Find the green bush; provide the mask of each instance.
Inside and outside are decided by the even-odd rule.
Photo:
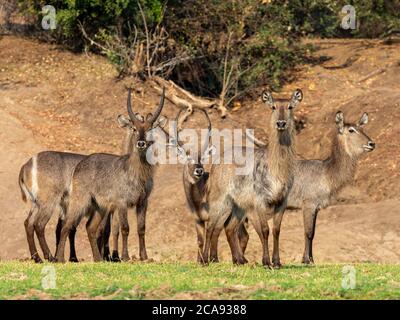
[[[20,4],[24,11],[37,17],[37,25],[40,26],[42,5],[53,5],[56,9],[58,29],[53,31],[53,35],[56,40],[61,41],[77,49],[82,49],[85,41],[79,28],[79,22],[83,25],[89,37],[94,37],[105,30],[115,32],[116,28],[123,35],[129,34],[128,24],[141,25],[138,6],[136,0],[67,0],[63,1],[53,0],[19,0]],[[142,0],[141,2],[146,15],[148,24],[151,25],[161,21],[162,15],[162,0]]]
[[[173,77],[180,85],[202,95],[218,96],[224,88],[224,74],[231,72],[231,82],[226,94],[228,103],[234,97],[240,97],[256,87],[263,85],[267,85],[275,89],[279,87],[287,76],[287,72],[304,59],[306,49],[300,44],[299,35],[291,26],[292,14],[278,3],[262,4],[257,0],[228,1],[216,0],[189,0],[187,1],[170,1],[164,22],[171,36],[179,42],[181,46],[186,46],[196,56],[201,58],[178,65],[174,70]],[[227,68],[225,68],[225,58],[227,58]],[[227,51],[229,42],[229,53]]]
[[[392,30],[399,30],[400,26],[400,1],[396,0],[339,0],[335,1],[327,0],[292,0],[290,1],[273,1],[276,3],[280,2],[290,13],[293,17],[292,23],[294,28],[303,35],[322,37],[346,37],[371,38],[383,36]],[[341,28],[341,22],[342,18],[341,9],[346,5],[351,5],[355,8],[357,23],[357,28],[354,30],[345,30]]]
[[[151,37],[161,36],[159,42],[152,44],[154,53],[150,68],[137,55],[140,45],[145,48],[146,38],[144,23],[138,5],[138,0],[18,0],[25,12],[35,15],[39,26],[41,18],[41,7],[46,4],[53,5],[57,11],[58,28],[51,33],[53,39],[79,50],[94,43],[87,38],[94,40],[97,45],[90,47],[107,56],[118,69],[121,75],[134,73],[142,75],[158,74],[172,79],[180,85],[200,95],[214,97],[224,94],[227,102],[246,94],[255,87],[267,85],[272,88],[279,88],[289,77],[289,73],[296,65],[305,61],[308,48],[300,44],[301,36],[316,37],[382,37],[392,30],[400,30],[400,1],[396,0],[261,0],[165,0],[140,0],[142,5]],[[356,8],[357,29],[352,30],[341,29],[342,7],[348,3]],[[84,37],[80,29],[81,23],[88,36]],[[143,67],[139,68],[133,60],[141,61]]]

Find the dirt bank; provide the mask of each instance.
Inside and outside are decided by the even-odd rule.
[[[288,96],[295,87],[303,88],[305,99],[296,114],[306,120],[305,129],[297,136],[298,154],[306,158],[320,158],[329,155],[329,135],[334,125],[334,113],[340,108],[351,120],[357,120],[364,110],[370,114],[370,122],[365,130],[377,142],[377,149],[360,162],[355,181],[340,196],[334,206],[320,213],[315,244],[316,261],[355,261],[400,262],[400,170],[400,107],[400,45],[385,46],[378,41],[352,40],[314,41],[318,48],[314,55],[330,57],[324,64],[308,65],[301,67],[294,82],[286,86],[277,96]],[[27,210],[21,200],[17,182],[18,169],[31,155],[40,150],[68,150],[87,154],[98,151],[119,153],[123,132],[117,125],[116,116],[125,112],[126,86],[133,84],[130,79],[116,81],[116,73],[106,60],[100,57],[63,51],[55,46],[10,36],[0,38],[0,181],[0,227],[1,259],[27,258],[28,254],[23,225]],[[147,235],[149,256],[157,260],[193,260],[196,252],[195,232],[186,208],[181,183],[181,168],[177,166],[160,166],[157,171],[155,190],[152,195],[148,212]],[[266,125],[270,112],[258,101],[244,101],[241,108],[222,122],[214,110],[210,115],[215,128],[256,128],[256,136],[267,139]],[[302,215],[294,212],[285,216],[282,229],[282,261],[300,261],[303,244]],[[133,104],[148,112],[157,102],[159,96],[145,85],[134,83],[143,87],[143,95],[136,95]],[[78,237],[78,256],[87,260],[91,258],[82,222]],[[260,243],[252,228],[248,257],[252,261],[260,261]],[[130,254],[137,255],[137,244],[134,213],[131,216]],[[222,259],[229,259],[229,251],[223,235],[220,242]],[[173,116],[177,110],[167,102],[165,110],[166,116]],[[49,238],[53,242],[54,218],[48,227]],[[349,57],[353,57],[351,65],[344,64]]]

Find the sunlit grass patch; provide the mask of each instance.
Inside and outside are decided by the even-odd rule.
[[[314,266],[288,265],[279,270],[268,270],[259,265],[235,266],[225,263],[202,266],[192,263],[110,263],[46,264],[40,265],[28,262],[1,262],[0,267],[0,299],[172,299],[284,299],[400,299],[400,265],[372,264],[353,264],[354,274],[350,275],[343,271],[344,264],[318,265]],[[345,277],[355,277],[349,280]]]

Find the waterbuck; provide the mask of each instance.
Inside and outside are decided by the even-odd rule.
[[[98,247],[102,252],[104,260],[110,260],[114,262],[126,261],[130,260],[128,249],[129,224],[128,219],[128,212],[127,208],[124,209],[120,208],[117,213],[112,213],[108,219],[104,219],[98,230]],[[117,119],[119,126],[126,129],[127,133],[123,143],[123,154],[129,154],[134,151],[134,144],[137,139],[132,139],[134,132],[130,124],[131,123],[130,119],[123,115],[119,115]],[[118,241],[120,230],[122,235],[122,255],[120,259],[118,252]],[[158,125],[162,127],[166,118],[160,115],[157,121],[156,126]],[[109,238],[112,231],[112,252],[110,257],[109,255]],[[135,116],[142,121],[143,117],[139,113],[135,113]],[[112,228],[110,227],[112,222]]]
[[[164,89],[158,107],[154,114],[148,114],[145,118],[139,117],[132,111],[131,100],[131,88],[128,92],[127,107],[129,118],[126,124],[133,132],[131,141],[134,146],[128,154],[121,156],[102,153],[95,153],[82,160],[75,168],[66,196],[68,204],[68,208],[62,229],[56,257],[58,262],[64,262],[65,241],[71,229],[79,224],[82,217],[86,215],[89,219],[86,228],[93,255],[94,261],[101,261],[102,259],[97,243],[97,236],[98,228],[103,219],[117,210],[125,210],[136,205],[137,217],[137,228],[139,237],[140,259],[147,260],[147,254],[145,244],[145,222],[148,198],[153,186],[153,166],[147,161],[146,152],[153,142],[149,135],[150,131],[159,125],[158,119],[164,106]]]
[[[254,162],[250,164],[249,175],[237,175],[237,164],[213,164],[210,173],[210,180],[207,195],[209,218],[206,228],[206,236],[203,254],[204,262],[217,261],[217,251],[218,237],[228,218],[231,215],[227,228],[236,233],[241,222],[247,214],[261,240],[263,248],[263,256],[262,261],[263,265],[270,266],[270,259],[268,249],[268,237],[269,233],[268,224],[263,228],[255,221],[266,219],[274,214],[274,207],[282,203],[286,197],[291,184],[294,158],[294,141],[295,133],[294,110],[303,97],[301,90],[295,90],[289,103],[276,105],[270,92],[263,92],[262,99],[272,110],[272,114],[270,122],[270,141],[268,147],[256,148],[254,156]],[[239,264],[246,262],[238,242],[234,241],[232,251],[234,261]]]
[[[128,247],[129,225],[127,215],[128,211],[126,207],[125,209],[119,209],[117,213],[110,215],[109,219],[104,219],[98,230],[98,247],[102,254],[104,260],[109,261],[118,262],[122,260],[127,261],[130,259],[128,251]],[[126,134],[122,146],[122,154],[129,154],[132,150],[133,147],[132,142],[132,138],[133,132],[127,124],[131,120],[123,115],[119,115],[117,119],[119,126],[126,129]],[[71,253],[75,254],[74,239],[76,231],[74,226],[69,236],[70,242],[70,248],[71,252],[70,257],[70,261],[78,261],[76,257]],[[56,233],[56,246],[58,246],[62,225],[62,216],[60,216],[57,226]],[[118,253],[118,238],[120,230],[122,234],[122,256],[120,260]],[[113,236],[112,249],[112,253],[110,256],[109,241],[109,237],[111,230],[111,219],[112,221],[112,230]],[[164,123],[166,118],[160,116],[157,121],[161,127]],[[70,180],[65,185],[64,191],[69,186]],[[142,116],[138,113],[135,113],[136,117],[140,118]],[[72,170],[69,175],[72,176]]]
[[[56,246],[58,245],[62,224],[61,218],[64,214],[65,209],[62,199],[64,191],[69,185],[72,174],[74,169],[79,162],[84,159],[87,155],[73,153],[52,151],[44,151],[35,155],[30,159],[21,167],[19,177],[19,183],[24,203],[29,199],[31,206],[27,218],[24,223],[31,257],[35,262],[42,262],[36,248],[34,237],[35,231],[45,258],[49,261],[55,261],[50,251],[45,238],[45,228],[55,211],[59,211],[61,214],[56,229]],[[77,262],[75,247],[75,228],[72,228],[69,238],[70,242],[70,256],[69,261],[73,262]],[[129,153],[132,131],[126,127],[126,135],[122,150],[124,154]],[[120,127],[124,127],[125,120],[123,116],[119,116]],[[103,255],[108,256],[107,251]]]
[[[122,260],[129,260],[127,239],[129,234],[129,225],[127,221],[127,209],[120,209],[117,214],[113,214],[110,218],[113,222],[113,233],[119,234],[119,230],[121,229],[123,242],[123,253]],[[99,249],[102,253],[104,260],[119,261],[118,252],[116,248],[118,247],[118,237],[116,243],[113,241],[113,255],[110,257],[110,253],[107,233],[110,234],[110,224],[106,218],[104,222],[99,229],[98,245]],[[132,139],[133,131],[126,124],[130,121],[125,115],[119,115],[117,118],[118,123],[121,128],[125,128],[126,133],[122,145],[122,154],[126,154],[130,153],[133,147],[132,144]],[[63,220],[63,216],[60,215],[56,230],[56,248],[59,243]],[[74,243],[75,231],[71,231],[69,238],[70,238],[70,249],[71,247],[71,243]],[[68,171],[68,176],[71,177],[74,169],[76,165],[72,167],[72,171]],[[70,178],[67,183],[68,184],[63,184],[65,191],[69,186]],[[77,261],[76,255],[72,261]],[[75,252],[74,246],[71,250]],[[140,117],[138,113],[135,116]],[[65,168],[61,168],[62,170],[66,170]],[[71,262],[71,255],[70,260]]]
[[[175,145],[177,148],[178,154],[184,163],[183,172],[183,183],[187,204],[194,219],[196,229],[198,248],[198,255],[197,260],[201,263],[203,262],[202,255],[204,244],[205,228],[208,218],[206,195],[207,193],[209,172],[205,171],[204,163],[209,157],[214,150],[214,146],[209,146],[212,128],[211,121],[207,112],[203,109],[194,107],[193,110],[201,113],[205,116],[207,123],[207,130],[208,130],[205,142],[202,146],[199,153],[194,152],[190,152],[184,148],[179,139],[179,131],[180,117],[184,109],[181,109],[176,117],[176,122],[174,137]],[[247,237],[244,242],[247,246],[248,235],[247,231],[242,224],[239,228],[241,238]],[[236,240],[236,238],[227,233],[228,242]]]
[[[358,123],[345,123],[343,113],[338,110],[335,119],[337,130],[332,142],[331,154],[326,160],[297,160],[294,165],[294,180],[287,199],[287,203],[278,209],[274,220],[273,233],[274,239],[273,262],[276,267],[281,266],[279,255],[279,236],[281,223],[285,209],[302,209],[303,213],[305,240],[305,248],[302,262],[306,264],[314,263],[312,245],[315,233],[316,221],[319,210],[328,207],[332,198],[347,184],[353,180],[358,159],[364,154],[374,150],[375,144],[364,132],[362,127],[368,123],[368,113],[363,113]],[[254,137],[247,135],[259,148],[264,148],[265,144]]]
[[[35,262],[40,263],[42,260],[39,255],[35,244],[34,233],[36,232],[45,260],[54,261],[48,245],[45,238],[45,228],[53,213],[58,210],[63,214],[64,206],[60,205],[65,187],[69,185],[70,177],[76,165],[87,156],[85,155],[70,153],[51,151],[44,151],[35,155],[30,159],[21,167],[19,175],[19,184],[24,202],[30,201],[31,205],[28,215],[24,223],[31,257]],[[77,261],[75,250],[74,239],[75,229],[73,228],[70,235],[70,261]],[[56,229],[60,229],[61,225],[59,222]]]

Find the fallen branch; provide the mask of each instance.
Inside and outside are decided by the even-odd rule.
[[[391,30],[387,33],[386,33],[382,42],[383,44],[390,45],[398,43],[400,43],[400,30]]]
[[[350,67],[350,66],[360,58],[360,56],[359,54],[355,54],[355,55],[348,57],[345,62],[339,65],[335,66],[326,66],[322,65],[322,67],[329,70],[342,69]]]
[[[379,69],[374,71],[370,73],[364,77],[359,80],[358,83],[361,83],[373,77],[386,71],[386,68],[381,68]]]
[[[165,95],[166,99],[181,108],[185,108],[189,110],[189,116],[193,111],[193,107],[204,108],[202,109],[212,108],[217,106],[222,118],[226,118],[227,110],[223,105],[220,104],[219,99],[209,99],[198,97],[187,91],[176,84],[172,80],[167,81],[160,77],[155,76],[151,78],[153,88],[161,94],[163,86],[166,88]]]
[[[189,116],[193,113],[193,105],[189,102],[179,97],[173,92],[169,86],[162,85],[161,87],[153,78],[153,83],[152,85],[155,90],[160,94],[164,91],[160,88],[165,87],[165,98],[175,105],[181,108],[185,108],[187,111],[184,117],[182,117],[181,123],[185,122]]]

